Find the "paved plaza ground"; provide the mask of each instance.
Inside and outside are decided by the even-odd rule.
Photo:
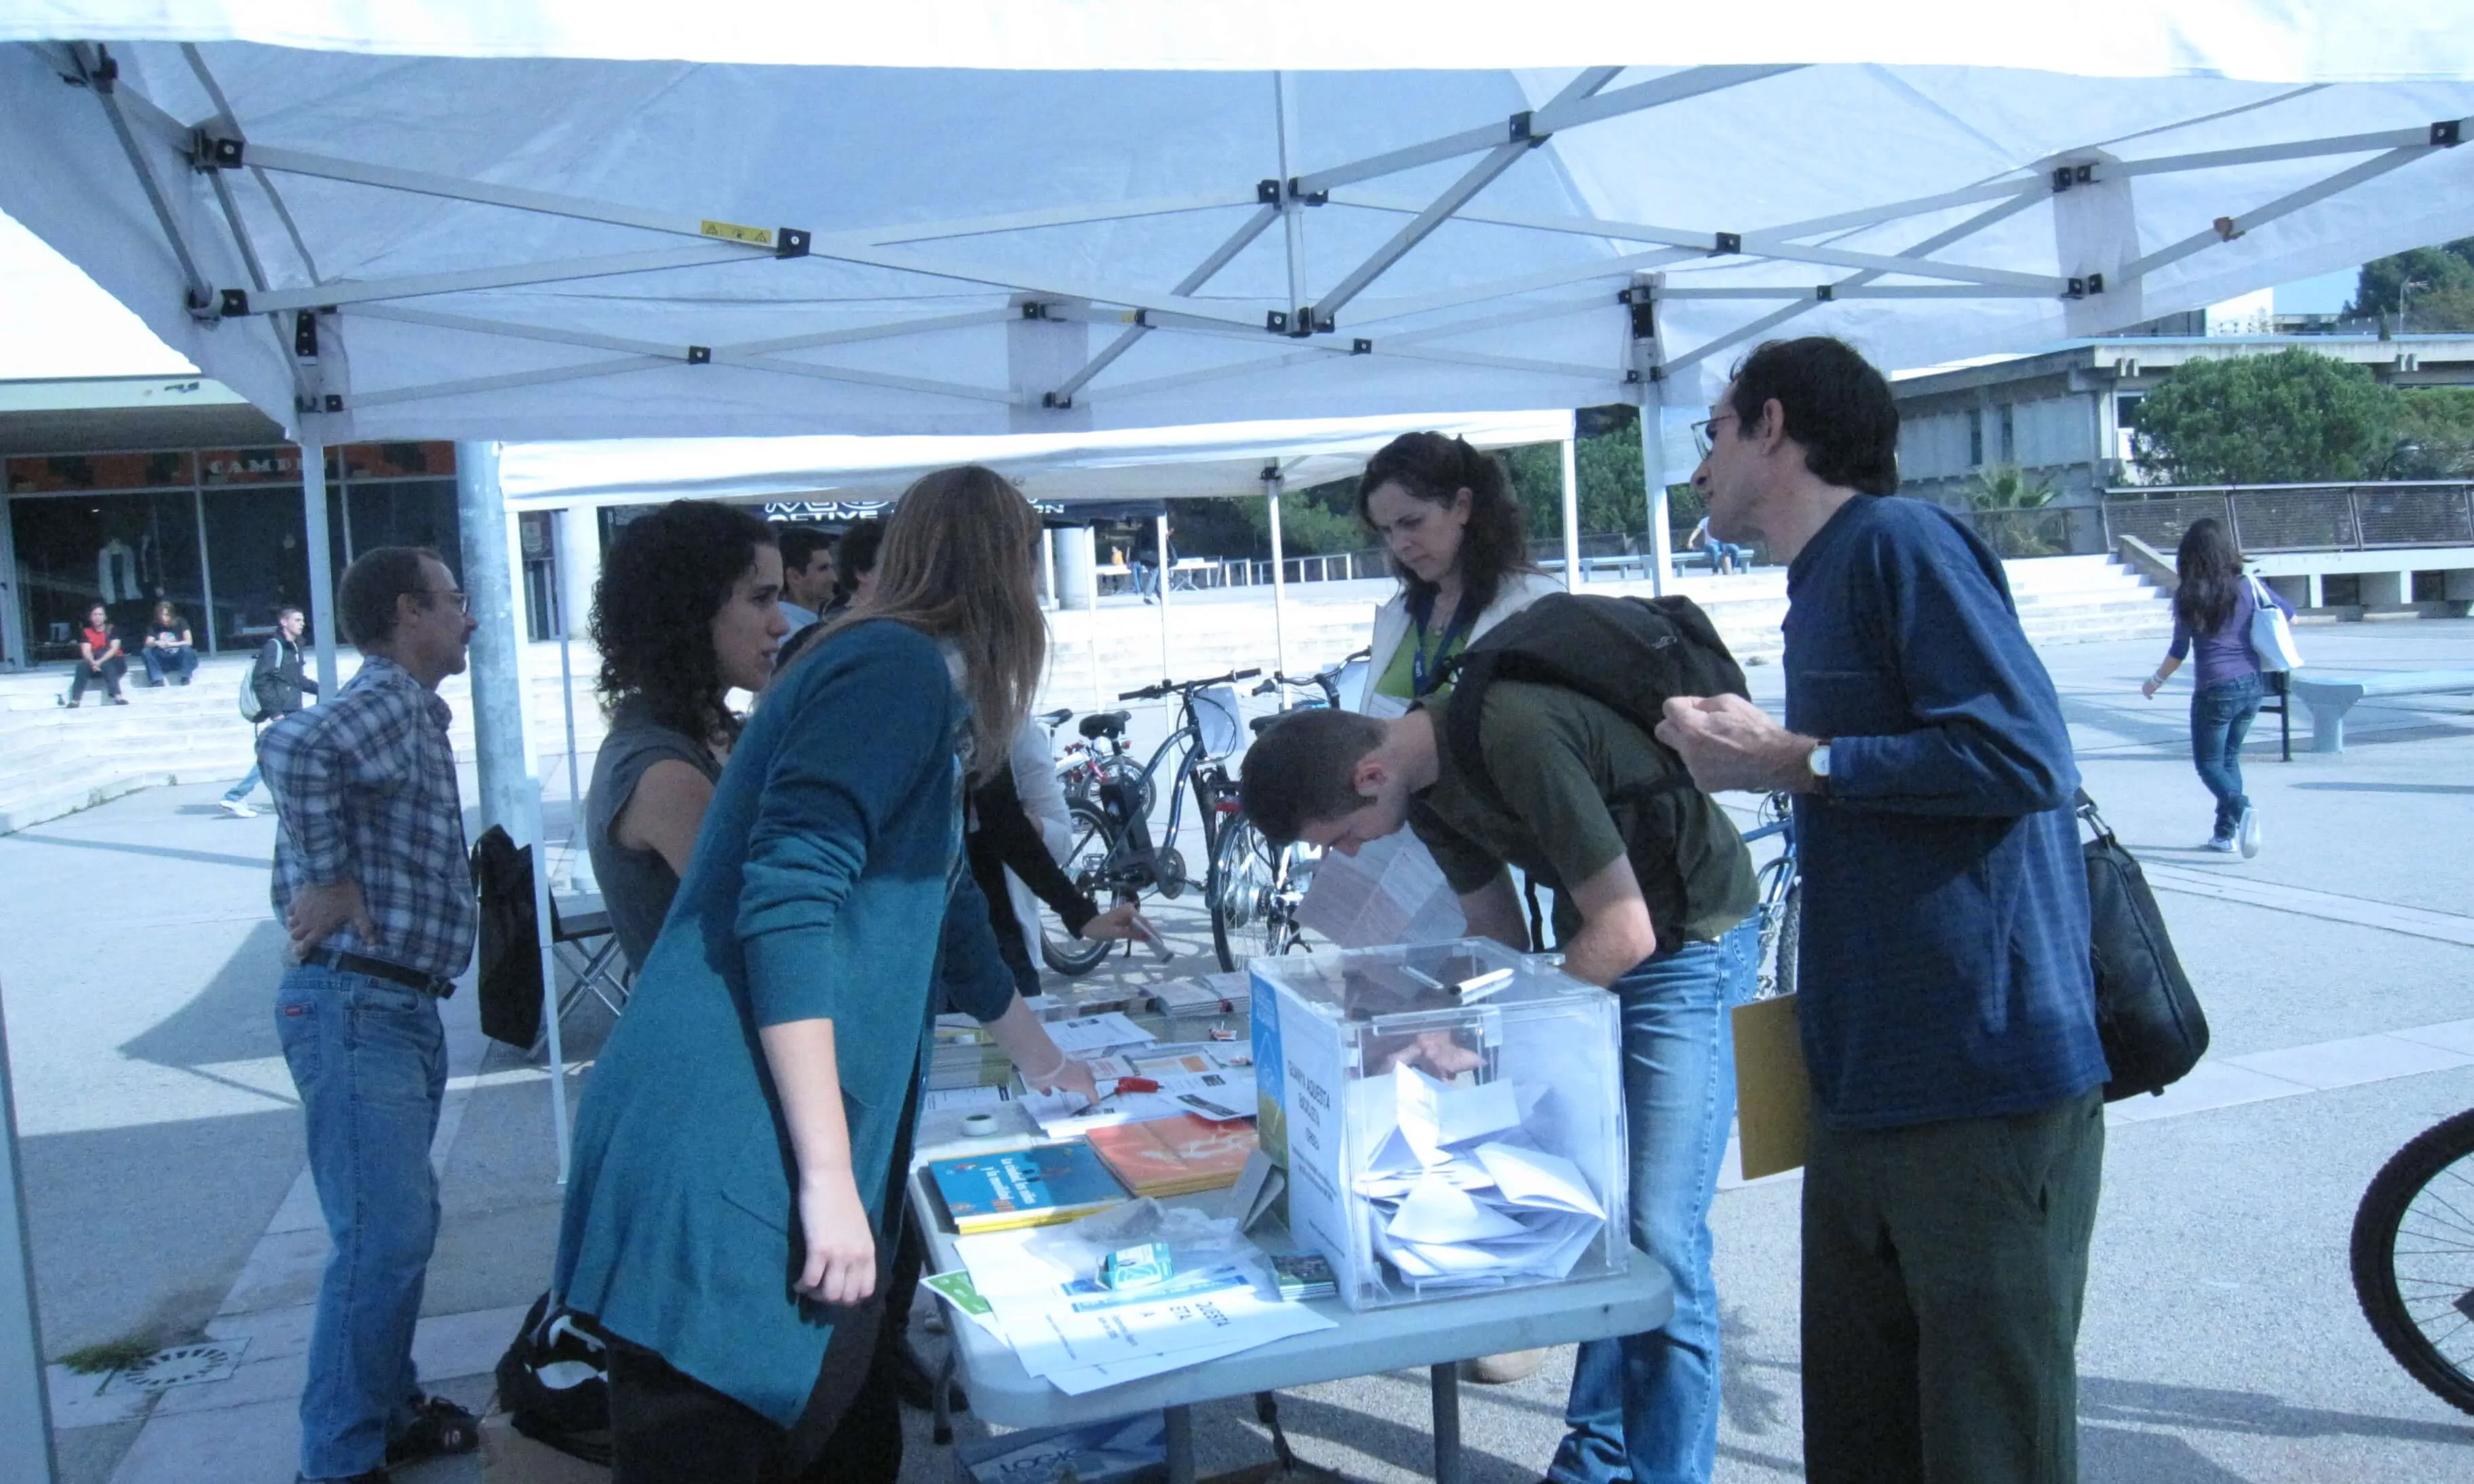
[[[2049,648],[2091,791],[2156,878],[2164,910],[2214,1026],[2211,1062],[2170,1096],[2115,1107],[2081,1356],[2084,1478],[2161,1484],[2474,1477],[2474,1423],[2422,1392],[2386,1358],[2354,1308],[2345,1261],[2350,1216],[2370,1175],[2410,1135],[2474,1102],[2474,702],[2455,696],[2359,708],[2343,756],[2310,753],[2306,720],[2292,764],[2274,760],[2274,718],[2263,718],[2244,763],[2266,825],[2266,851],[2250,863],[2203,853],[2209,803],[2188,763],[2184,684],[2147,703],[2136,691],[2160,646],[2145,642]],[[48,1351],[131,1337],[247,1339],[232,1379],[126,1398],[55,1370],[60,1448],[67,1479],[248,1484],[290,1479],[303,1329],[324,1239],[305,1184],[300,1123],[270,1014],[280,940],[265,903],[273,821],[223,818],[210,786],[149,791],[0,839],[0,891],[12,905],[0,962]],[[420,1341],[425,1375],[474,1406],[523,1306],[545,1286],[558,1202],[545,1074],[479,1037],[469,993],[450,1001],[451,1101],[437,1145],[447,1213]],[[1728,1366],[1719,1477],[1733,1482],[1799,1477],[1796,1179],[1726,1189],[1715,1212]],[[1369,1481],[1419,1477],[1428,1457],[1425,1377],[1404,1373],[1284,1393],[1282,1414],[1299,1454]],[[1529,1484],[1557,1439],[1568,1351],[1528,1382],[1464,1394],[1470,1484]],[[2329,669],[2462,667],[2474,653],[2474,620],[2306,626],[2306,652]],[[1196,1431],[1206,1474],[1270,1457],[1247,1404],[1201,1408]],[[1110,961],[1140,979],[1210,967],[1207,929],[1191,895],[1160,912],[1180,961]],[[910,1481],[953,1476],[915,1417]],[[479,1477],[465,1460],[398,1473],[412,1484]],[[571,1021],[570,1051],[588,1058],[606,1024]],[[1780,673],[1755,669],[1756,696],[1776,705]]]

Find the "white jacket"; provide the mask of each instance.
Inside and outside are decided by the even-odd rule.
[[[1369,713],[1376,698],[1375,690],[1412,630],[1404,589],[1377,609],[1366,676],[1358,695],[1347,702],[1352,710]],[[1493,601],[1480,615],[1468,633],[1472,642],[1507,618],[1546,595],[1565,591],[1562,580],[1538,572],[1515,572],[1505,575]]]

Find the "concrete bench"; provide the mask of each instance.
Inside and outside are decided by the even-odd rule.
[[[2295,672],[2290,682],[2290,693],[2309,707],[2313,718],[2314,750],[2319,753],[2342,753],[2345,715],[2365,697],[2474,693],[2474,669],[2435,669],[2397,671],[2328,672],[2314,670]]]

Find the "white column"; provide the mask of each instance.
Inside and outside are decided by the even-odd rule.
[[[54,1455],[28,1224],[26,1218],[5,1025],[0,1021],[0,1477],[31,1484],[51,1484],[58,1477]]]
[[[1174,672],[1171,649],[1169,543],[1169,521],[1164,509],[1162,514],[1155,518],[1155,568],[1162,669],[1161,675],[1163,679],[1173,678]]]
[[[1052,608],[1062,608],[1062,601],[1058,588],[1058,569],[1055,535],[1055,529],[1043,527],[1041,540],[1042,553],[1042,572],[1044,579],[1043,595]]]
[[[1097,608],[1097,588],[1095,540],[1092,528],[1085,525],[1066,527],[1055,533],[1060,562],[1058,598],[1060,607],[1092,610]]]
[[[1663,382],[1653,382],[1640,405],[1639,435],[1642,449],[1649,547],[1649,575],[1655,595],[1664,595],[1671,579],[1672,543],[1669,516],[1668,476],[1664,466]]]
[[[1578,592],[1582,585],[1581,550],[1576,448],[1576,437],[1566,436],[1560,445],[1561,464],[1563,537],[1566,592]]]
[[[558,592],[568,633],[580,638],[588,635],[591,607],[601,571],[602,557],[599,510],[591,505],[577,505],[555,512]]]
[[[1280,502],[1285,481],[1273,465],[1266,470],[1264,477],[1269,507],[1269,527],[1275,636],[1275,669],[1284,674],[1288,668],[1285,635],[1285,595],[1283,531]]]
[[[13,545],[12,502],[0,497],[0,671],[19,669],[31,662],[31,653],[23,627],[22,597]],[[199,536],[202,551],[204,538],[202,522]]]
[[[336,652],[338,626],[334,603],[331,541],[327,518],[324,444],[304,439],[298,447],[300,451],[310,597],[308,619],[313,639],[320,698],[327,701],[337,694],[341,682]]]

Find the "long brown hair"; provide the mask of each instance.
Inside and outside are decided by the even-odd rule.
[[[1461,439],[1427,430],[1402,434],[1376,453],[1361,477],[1356,509],[1362,523],[1371,529],[1370,496],[1385,485],[1396,483],[1413,498],[1447,509],[1464,487],[1471,492],[1471,508],[1456,559],[1462,579],[1462,611],[1473,617],[1492,605],[1507,575],[1538,570],[1528,555],[1524,517],[1498,461]],[[1431,602],[1438,589],[1392,557],[1389,565],[1413,602]]]
[[[1004,766],[1042,677],[1048,635],[1034,587],[1032,553],[1041,529],[1037,515],[1016,486],[996,472],[975,465],[936,471],[914,481],[885,523],[874,589],[867,601],[836,620],[808,650],[812,654],[846,624],[868,619],[895,619],[958,648],[963,660],[961,688],[972,708],[973,773],[982,777]]]
[[[2176,557],[2178,585],[2171,603],[2176,617],[2194,638],[2213,637],[2235,613],[2244,562],[2223,523],[2210,516],[2196,521],[2184,533]]]

